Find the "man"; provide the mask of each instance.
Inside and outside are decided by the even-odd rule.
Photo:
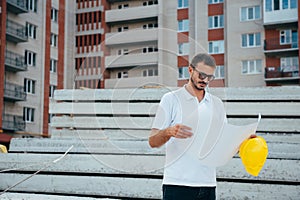
[[[162,98],[153,123],[150,137],[149,138],[149,143],[152,148],[160,147],[166,143],[166,159],[163,182],[163,200],[197,200],[195,199],[216,200],[216,172],[215,167],[207,166],[201,163],[199,159],[199,152],[202,145],[208,145],[203,143],[205,137],[210,136],[210,131],[212,126],[213,116],[221,115],[225,119],[224,115],[225,111],[223,110],[217,113],[213,113],[216,107],[224,109],[222,101],[218,98],[208,93],[206,90],[208,83],[214,79],[214,73],[216,66],[215,61],[212,56],[205,54],[197,54],[192,60],[188,69],[190,76],[189,82],[180,89],[165,94]]]

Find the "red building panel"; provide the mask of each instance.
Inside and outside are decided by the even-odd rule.
[[[216,62],[216,65],[224,65],[224,54],[215,54],[211,56],[215,57],[214,58]]]
[[[177,38],[178,43],[184,43],[189,42],[189,32],[179,32],[181,33],[177,33],[177,37],[178,39]]]
[[[280,67],[280,58],[278,57],[266,57],[266,67],[276,67],[274,68]]]
[[[214,29],[208,30],[208,39],[209,41],[218,40],[224,40],[224,29],[222,28],[220,29]]]
[[[48,136],[48,121],[49,115],[48,117],[49,109],[49,96],[50,76],[50,64],[49,66],[50,60],[50,45],[51,25],[51,11],[52,5],[51,0],[47,0],[46,2],[46,6],[45,25],[45,49],[44,60],[45,58],[44,67],[44,88],[43,97],[44,101],[43,108],[43,134],[44,136]]]
[[[177,10],[177,20],[179,20],[188,19],[189,17],[188,12],[188,8],[184,9],[181,9]]]
[[[221,3],[218,3],[220,4],[209,4],[208,7],[208,16],[221,15],[223,15],[224,14],[224,10],[223,5],[225,4]]]
[[[179,56],[178,55],[177,60],[178,67],[187,66],[189,65],[189,57],[187,56]]]
[[[65,0],[59,0],[59,7],[58,26],[58,53],[57,72],[57,89],[63,89],[64,87],[64,59],[65,55],[64,54],[65,44],[64,40],[65,42]],[[47,72],[46,70],[45,73]]]

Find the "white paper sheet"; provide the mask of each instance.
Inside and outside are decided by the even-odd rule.
[[[255,134],[258,125],[262,115],[259,114],[258,121],[252,124],[242,126],[238,126],[226,123],[224,119],[223,126],[219,130],[219,134],[214,133],[215,137],[206,137],[204,142],[199,152],[199,159],[203,164],[216,167],[224,165],[231,160],[233,156],[237,153],[240,145],[244,140],[250,137],[250,135]],[[208,136],[211,134],[209,133],[206,135]],[[216,131],[214,128],[214,132]]]

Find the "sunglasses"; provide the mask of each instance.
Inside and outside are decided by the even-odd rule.
[[[215,76],[213,75],[209,75],[203,72],[199,71],[194,67],[192,67],[194,71],[196,71],[198,74],[199,79],[203,80],[207,78],[209,80],[207,81],[211,81],[214,80]]]

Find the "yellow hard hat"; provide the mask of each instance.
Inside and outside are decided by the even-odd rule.
[[[245,168],[248,173],[254,176],[258,176],[259,172],[260,172],[266,160],[268,153],[268,147],[266,142],[263,137],[257,136],[255,137],[246,139],[240,146],[239,153],[240,157]]]
[[[6,146],[0,144],[0,153],[7,153],[7,149]]]

